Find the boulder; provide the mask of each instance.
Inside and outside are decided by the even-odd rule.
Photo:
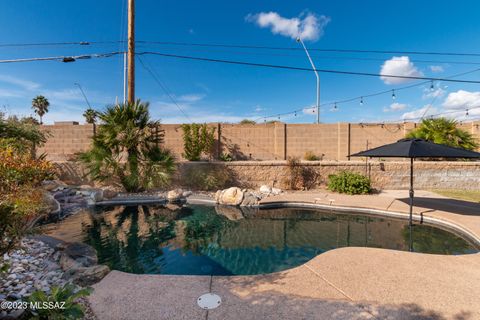
[[[256,195],[251,192],[246,192],[245,194],[244,192],[244,197],[242,203],[241,202],[240,206],[245,206],[249,207],[253,206],[257,206],[258,204],[259,199]]]
[[[103,198],[106,199],[110,199],[114,198],[118,196],[118,192],[112,189],[102,189],[103,191]]]
[[[191,196],[193,193],[194,192],[187,190],[189,191],[184,191],[182,195],[182,196],[186,198],[187,197]]]
[[[282,193],[283,191],[281,189],[277,188],[273,188],[272,187],[271,192],[273,195],[278,195]]]
[[[44,196],[44,201],[46,205],[46,211],[49,217],[59,216],[61,212],[61,207],[59,202],[55,199],[53,195],[45,191]]]
[[[62,270],[66,271],[72,269],[76,269],[84,267],[90,267],[96,265],[98,261],[97,256],[96,250],[90,246],[79,242],[72,243],[66,244],[61,255],[60,260],[60,265]]]
[[[240,188],[235,187],[231,187],[220,192],[220,195],[217,191],[216,197],[217,199],[217,194],[218,194],[218,198],[217,202],[220,204],[227,205],[231,205],[236,206],[241,204],[243,200],[244,194]]]
[[[262,185],[259,190],[261,193],[270,194],[272,192],[272,188],[266,185]]]
[[[168,191],[167,196],[167,200],[170,202],[176,202],[180,201],[183,197],[183,190],[181,189],[176,189]]]
[[[54,180],[46,180],[42,182],[41,186],[44,190],[48,191],[52,191],[60,187],[61,185]]]
[[[234,221],[236,221],[244,218],[243,214],[240,208],[229,206],[216,206],[215,209],[217,214],[224,216],[229,220]]]
[[[76,193],[80,195],[84,195],[87,199],[87,203],[90,205],[94,205],[95,203],[103,201],[103,191],[102,189],[94,188],[89,188],[83,189],[78,190]]]
[[[98,282],[104,278],[110,271],[109,267],[105,265],[97,265],[89,267],[84,267],[72,270],[67,274],[67,278],[71,279],[74,283],[80,286],[90,286]]]

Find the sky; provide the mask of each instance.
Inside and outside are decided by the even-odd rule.
[[[323,52],[311,49],[324,49],[480,53],[480,21],[478,17],[480,2],[473,0],[453,1],[388,1],[382,0],[298,1],[193,1],[136,0],[136,28],[137,52],[155,52],[196,57],[311,68],[305,52],[295,40],[299,35],[309,50],[317,69],[422,77],[447,78],[460,73],[473,72],[453,79],[480,80],[480,56],[422,55],[407,53]],[[290,123],[315,123],[316,79],[313,72],[217,63],[143,54],[136,59],[136,97],[150,103],[151,116],[165,123],[208,122],[236,122],[247,118],[260,122],[278,120]],[[126,0],[41,1],[35,0],[2,1],[0,5],[0,60],[28,58],[110,53],[124,50],[124,45],[118,42],[126,39]],[[480,88],[480,84],[427,81],[326,73],[320,73],[320,120],[325,123],[344,122],[382,122],[399,121],[440,114],[466,121],[480,118]],[[88,106],[77,84],[82,87],[91,106],[99,111],[123,99],[123,57],[119,55],[105,58],[85,59],[70,63],[43,61],[16,63],[0,63],[0,112],[25,116],[33,115],[31,100],[37,95],[44,95],[50,102],[50,109],[43,121],[48,124],[57,121],[84,121],[82,114]],[[292,48],[296,50],[274,50],[255,48],[196,46],[191,44],[216,44]],[[76,42],[92,42],[88,45],[4,46],[11,44]],[[387,92],[370,98],[366,96],[383,91]],[[185,45],[164,44],[166,42],[184,43]],[[340,101],[357,98],[344,104]]]

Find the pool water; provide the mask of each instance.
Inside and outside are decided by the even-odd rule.
[[[112,269],[140,274],[223,275],[249,275],[275,272],[298,266],[318,255],[332,249],[349,246],[382,248],[409,251],[409,230],[407,221],[368,215],[334,213],[317,210],[288,208],[265,210],[242,210],[238,208],[189,205],[180,208],[148,205],[97,208],[77,214],[59,223],[46,233],[71,241],[82,241],[97,249],[99,263],[108,264]],[[478,252],[477,248],[469,242],[456,234],[428,225],[415,225],[413,229],[413,247],[415,252],[442,254],[462,254]]]

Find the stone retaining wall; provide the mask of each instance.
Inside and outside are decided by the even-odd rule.
[[[317,177],[315,185],[320,186],[325,185],[329,175],[344,170],[354,171],[370,177],[374,188],[383,189],[408,189],[409,185],[410,169],[409,161],[367,162],[355,161],[314,161],[310,162],[302,162],[302,166],[306,167]],[[415,161],[414,166],[414,180],[415,188],[422,189],[480,189],[480,162],[422,161]],[[201,163],[187,162],[180,165],[180,172],[184,171],[186,167],[194,167],[201,171],[203,166],[218,166],[227,168],[239,186],[250,187],[258,187],[264,184],[274,187],[286,188],[285,183],[289,177],[289,168],[286,161],[264,161],[260,162],[250,161],[240,161],[242,162],[216,163]]]
[[[285,188],[285,182],[289,177],[289,169],[286,161],[238,161],[234,162],[179,162],[178,170],[174,178],[174,184],[180,186],[185,182],[187,170],[203,171],[207,169],[224,170],[231,178],[231,184],[243,187],[258,187],[264,184],[275,187]],[[301,164],[317,177],[315,183],[316,187],[325,185],[329,175],[344,170],[348,170],[360,173],[370,177],[375,188],[382,189],[408,189],[409,183],[409,161],[391,161],[385,162],[371,161],[367,162],[357,161],[312,161]],[[414,161],[415,189],[467,189],[476,190],[480,189],[480,162],[422,161]],[[72,162],[61,162],[55,164],[60,178],[68,183],[77,184],[85,184],[89,182],[83,177],[84,171],[81,167]]]

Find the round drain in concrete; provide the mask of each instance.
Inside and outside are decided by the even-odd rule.
[[[211,293],[207,293],[200,296],[197,300],[197,305],[203,309],[204,309],[208,310],[217,308],[221,303],[222,302],[221,297],[215,294]]]

